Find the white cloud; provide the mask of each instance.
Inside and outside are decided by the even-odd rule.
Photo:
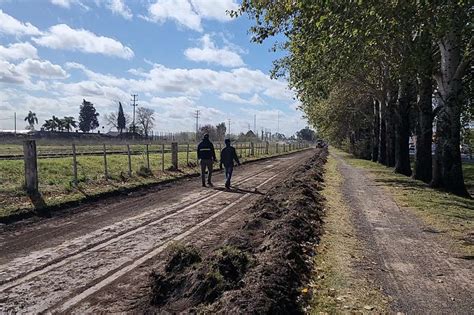
[[[82,3],[82,1],[78,0],[50,0],[51,3],[60,7],[68,9],[71,8],[72,5],[78,5],[84,9],[86,11],[90,9],[90,8]],[[96,1],[96,4],[100,3]]]
[[[260,105],[265,103],[263,99],[257,94],[255,94],[249,99],[245,99],[241,97],[238,95],[230,93],[223,93],[218,97],[222,100],[232,102],[234,103],[245,104]]]
[[[25,75],[18,72],[15,65],[10,63],[6,61],[1,61],[0,59],[0,82],[7,83],[19,84],[24,83],[26,79]]]
[[[33,41],[42,46],[54,49],[59,49],[77,51],[88,53],[96,53],[110,56],[114,56],[126,59],[131,59],[134,55],[133,51],[118,41],[109,37],[99,36],[87,30],[81,29],[73,29],[65,24],[60,24],[50,27],[49,32],[41,36],[42,37],[33,38]]]
[[[16,66],[17,70],[26,74],[30,76],[34,76],[46,78],[61,78],[59,79],[65,78],[68,76],[66,72],[62,68],[61,66],[53,64],[49,61],[45,61],[29,59],[26,59]]]
[[[226,10],[236,9],[239,5],[233,0],[158,0],[149,6],[148,11],[149,15],[146,19],[156,22],[163,22],[167,20],[173,20],[180,25],[196,31],[202,32],[202,19],[209,19],[221,21],[227,21],[231,18],[226,14]]]
[[[17,43],[11,44],[7,47],[0,45],[0,59],[7,60],[14,60],[30,58],[37,58],[37,49],[29,43],[25,42],[26,43]]]
[[[24,86],[33,90],[38,89],[47,89],[48,85],[38,84],[39,85],[34,84],[29,81],[32,77],[36,77],[50,79],[63,79],[69,76],[59,65],[52,64],[50,61],[43,60],[25,59],[20,63],[15,65],[6,61],[0,61],[0,82],[15,84],[26,84]]]
[[[233,0],[190,0],[197,13],[204,18],[213,19],[221,21],[227,21],[232,19],[226,12],[226,11],[238,9],[238,4]]]
[[[11,35],[19,36],[30,35],[39,35],[42,33],[35,26],[28,22],[24,23],[19,21],[13,17],[5,13],[0,9],[0,33]]]
[[[107,7],[115,14],[121,15],[124,18],[129,20],[132,19],[133,15],[130,9],[130,8],[125,5],[124,0],[109,0],[107,4]]]
[[[209,34],[205,34],[200,40],[202,44],[202,48],[190,48],[186,49],[184,53],[186,57],[190,60],[198,62],[204,62],[216,64],[221,65],[227,67],[237,67],[245,65],[243,61],[239,54],[233,51],[227,46],[223,48],[218,48],[212,40]]]
[[[52,4],[60,6],[66,8],[70,8],[71,4],[75,1],[72,0],[51,0],[51,2]]]

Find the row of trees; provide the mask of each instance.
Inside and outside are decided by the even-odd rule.
[[[42,126],[43,129],[49,131],[71,131],[75,128],[77,128],[83,132],[89,132],[99,127],[99,122],[98,120],[99,114],[92,103],[84,99],[80,107],[79,117],[79,121],[77,121],[71,116],[60,118],[53,115],[51,119],[47,119]],[[124,131],[141,134],[148,137],[154,125],[154,111],[151,109],[142,107],[137,109],[137,116],[135,126],[132,122],[129,115],[125,114],[121,103],[119,101],[119,107],[117,112],[113,112],[104,116],[107,125],[115,128],[121,133]],[[30,130],[34,130],[34,125],[39,123],[35,112],[29,111],[28,115],[23,119],[28,123],[28,127]]]
[[[463,0],[443,1],[380,1],[376,0],[344,1],[295,0],[286,2],[243,0],[240,10],[232,13],[236,16],[245,12],[257,22],[251,29],[254,41],[259,42],[277,34],[286,34],[287,41],[276,46],[289,51],[285,58],[275,61],[273,76],[286,76],[302,103],[301,107],[310,121],[323,136],[336,143],[348,142],[356,153],[370,157],[375,161],[394,168],[395,172],[416,178],[459,195],[468,196],[464,183],[460,151],[460,140],[463,120],[469,120],[472,114],[472,72],[469,71],[473,56],[472,21],[472,3]],[[415,164],[413,172],[410,165],[409,148],[409,138],[412,133],[417,134]],[[435,159],[432,163],[432,141],[434,137],[435,143]],[[433,125],[437,131],[433,136]]]

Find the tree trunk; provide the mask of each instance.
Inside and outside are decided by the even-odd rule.
[[[409,86],[406,80],[402,79],[399,85],[398,95],[396,107],[395,142],[395,173],[411,176],[412,172],[411,171],[409,151],[409,139],[410,135],[409,114],[410,103]]]
[[[371,155],[371,159],[374,163],[378,161],[379,140],[380,122],[379,124],[380,119],[379,114],[379,106],[378,101],[374,100],[373,107],[374,111],[373,114],[373,123],[372,134]]]
[[[386,165],[386,123],[385,125],[386,119],[386,106],[384,102],[378,101],[379,109],[379,116],[380,128],[379,132],[378,159],[378,163],[383,164],[381,165]]]
[[[437,142],[437,170],[439,178],[433,174],[433,178],[432,185],[436,187],[442,187],[446,190],[461,196],[470,196],[465,187],[462,167],[462,163],[460,149],[460,139],[461,123],[460,118],[463,99],[462,98],[462,77],[467,68],[469,63],[464,63],[461,59],[461,42],[460,31],[456,30],[454,26],[439,43],[441,59],[441,73],[437,78],[441,104],[442,107],[439,113],[436,126]]]
[[[418,88],[418,96],[417,105],[419,125],[417,129],[416,149],[415,156],[415,161],[413,178],[428,183],[432,180],[432,155],[431,151],[432,143],[433,112],[432,107],[432,96],[433,86],[431,76],[420,73],[418,80],[419,85]]]
[[[387,92],[386,107],[386,118],[385,122],[386,128],[386,166],[391,167],[395,166],[395,120],[394,122],[395,114],[395,105],[396,98],[392,91]]]

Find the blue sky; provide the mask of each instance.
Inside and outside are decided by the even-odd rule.
[[[155,109],[155,132],[194,131],[193,111],[201,110],[201,124],[214,124],[231,119],[233,133],[248,130],[248,124],[253,130],[253,116],[257,116],[257,129],[267,128],[276,131],[280,116],[280,132],[290,135],[307,125],[295,109],[298,104],[284,80],[271,80],[268,75],[274,59],[282,54],[268,51],[273,41],[260,45],[250,42],[249,28],[252,22],[245,16],[232,20],[224,11],[238,7],[236,0],[0,0],[0,129],[13,129],[13,112],[18,114],[18,128],[22,129],[25,124],[22,119],[29,110],[36,112],[41,124],[53,115],[77,117],[82,98],[93,102],[101,116],[116,110],[120,100],[125,106],[125,110],[131,112],[130,93],[138,94],[139,105]]]

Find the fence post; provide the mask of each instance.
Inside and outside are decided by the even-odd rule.
[[[269,153],[269,143],[267,140],[265,143],[265,154],[268,155]]]
[[[165,146],[165,145],[166,144],[162,143],[161,152],[161,167],[163,173],[165,169],[164,162]]]
[[[150,170],[150,166],[149,153],[149,144],[146,144],[146,148],[145,146],[146,152],[146,157],[147,165],[147,169]]]
[[[76,149],[75,143],[72,143],[73,162],[73,184],[77,186],[78,182],[77,167]]]
[[[38,194],[38,180],[37,159],[37,155],[36,144],[35,140],[25,140],[23,143],[24,158],[25,178],[25,186],[26,190],[29,195],[34,195]]]
[[[172,142],[171,146],[172,160],[172,166],[173,170],[178,170],[178,143],[176,142]]]
[[[106,145],[104,142],[103,146],[103,150],[104,164],[104,171],[105,179],[108,180],[108,169],[107,162],[106,149]]]
[[[250,144],[250,155],[253,156],[255,155],[254,143],[252,141]]]
[[[128,176],[131,177],[132,175],[131,157],[130,149],[130,145],[129,144],[125,145],[127,146],[128,164]]]
[[[186,166],[189,166],[189,151],[190,147],[189,143],[187,143],[186,156]]]
[[[276,152],[278,155],[279,151],[279,145],[280,144],[276,143]]]

